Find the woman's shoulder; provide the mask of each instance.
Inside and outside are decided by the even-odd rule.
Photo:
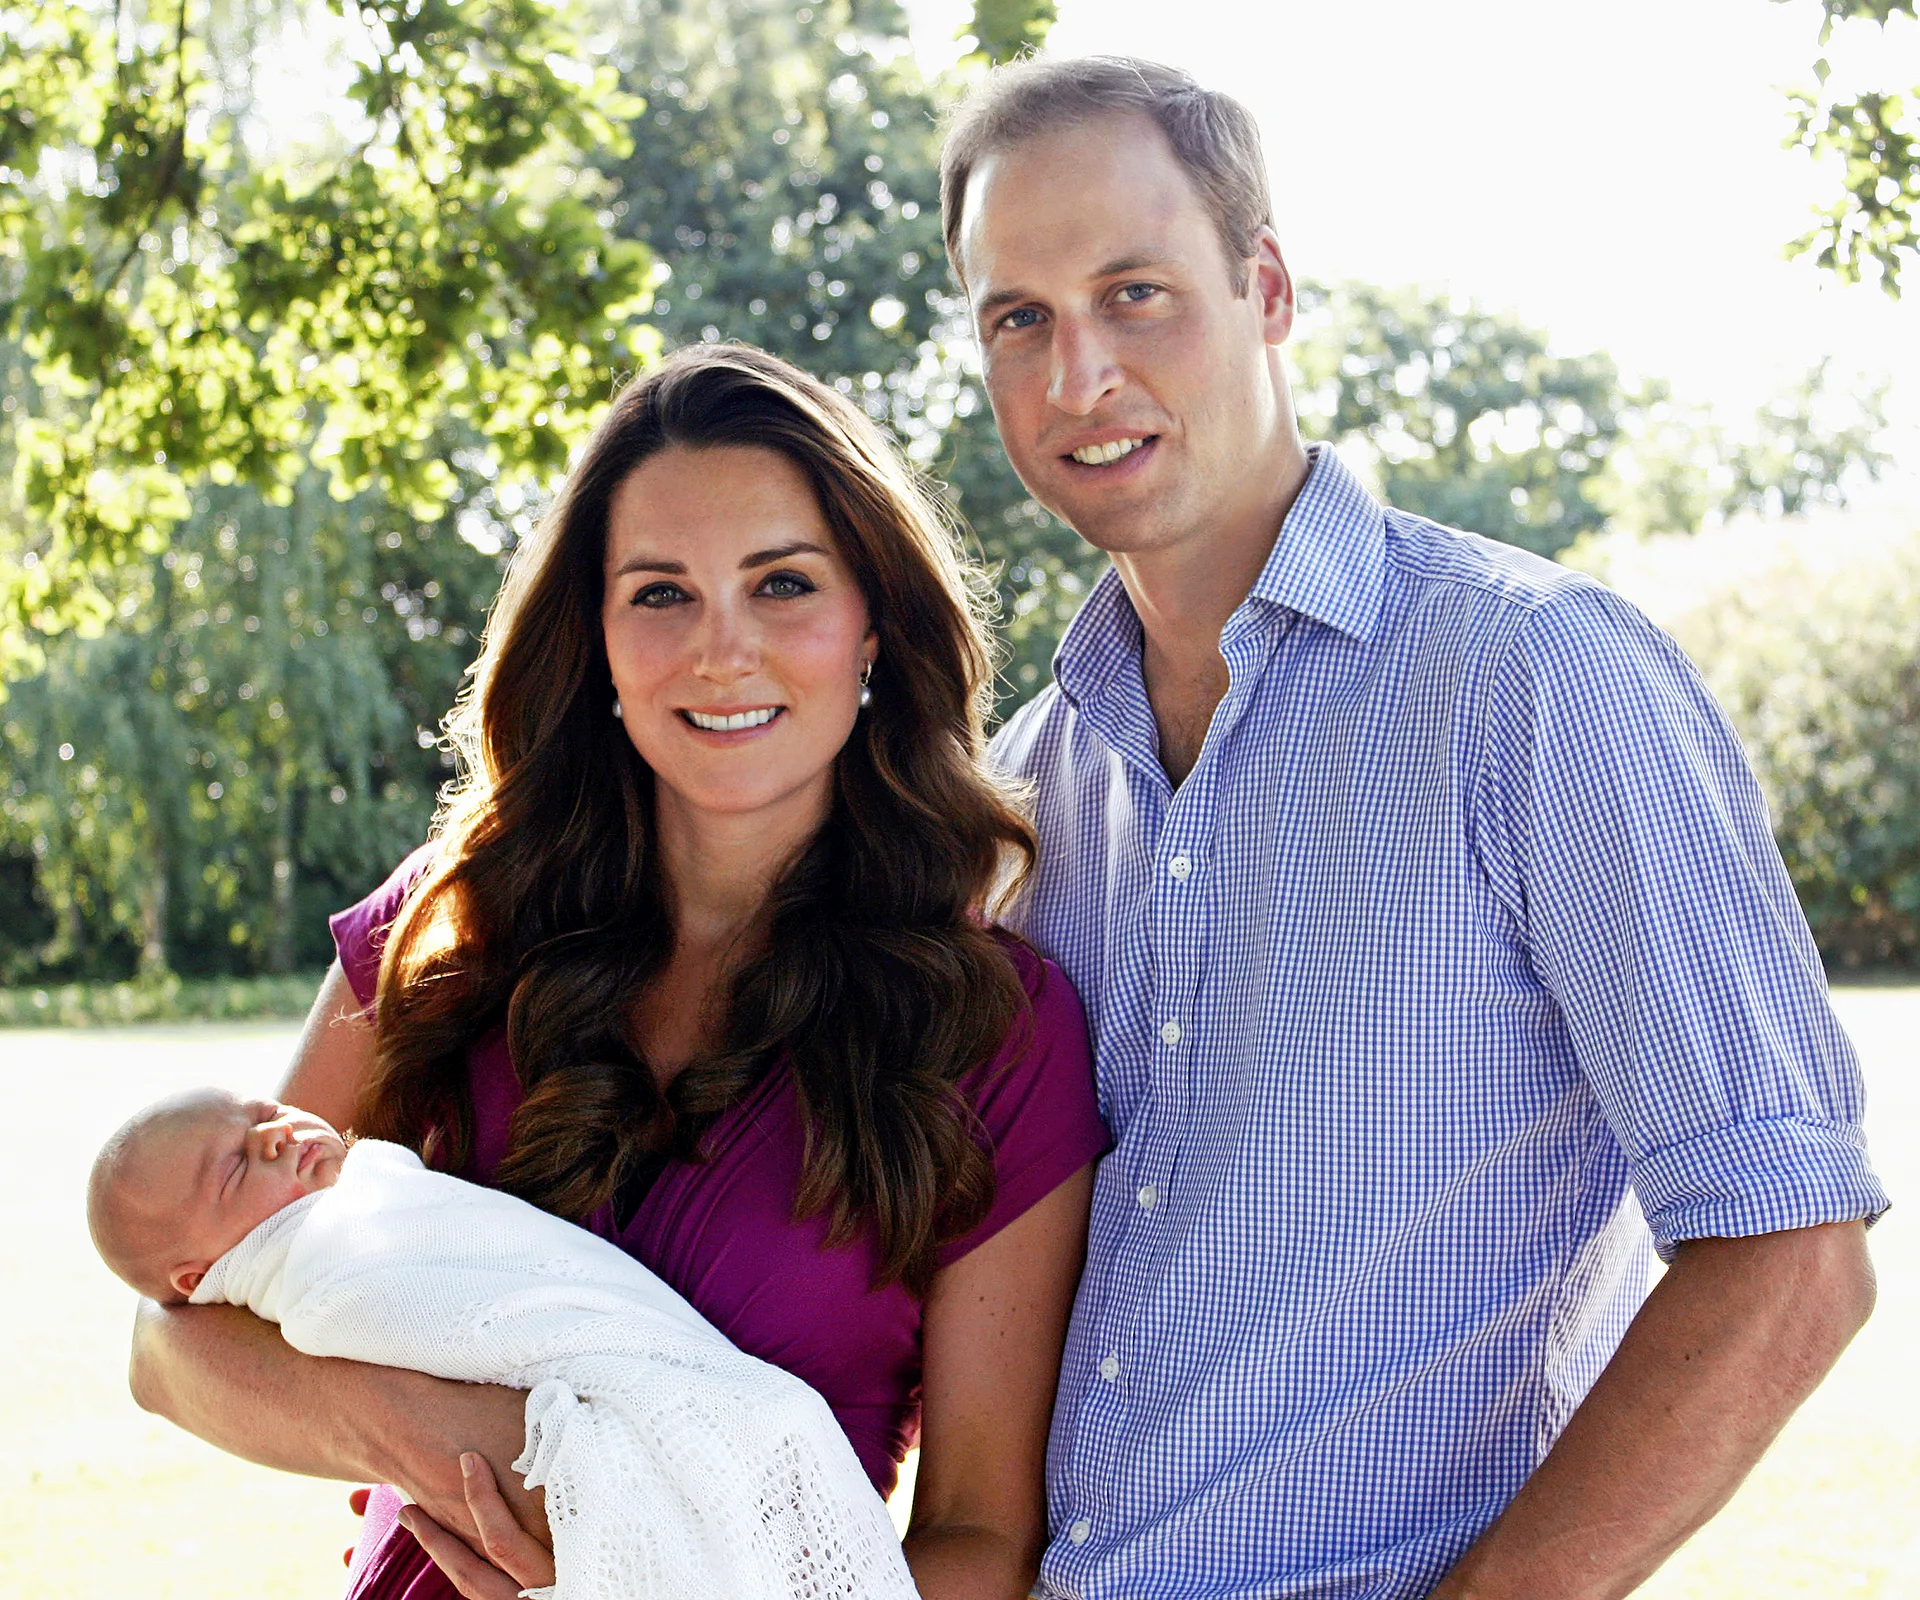
[[[994,930],[1014,965],[1031,1003],[1025,1015],[1017,1018],[998,1053],[962,1080],[994,1160],[996,1188],[991,1210],[978,1228],[941,1250],[941,1265],[949,1264],[1006,1226],[1072,1174],[1105,1152],[1111,1142],[1101,1115],[1085,1015],[1076,989],[1058,966],[1012,934]]]
[[[437,851],[437,843],[429,841],[408,855],[378,888],[358,902],[334,914],[329,920],[342,970],[362,1006],[372,1005],[386,936],[415,884],[429,868]]]
[[[996,924],[988,930],[1013,964],[1037,1020],[1044,1008],[1051,1026],[1076,1023],[1084,1032],[1085,1024],[1084,1012],[1076,988],[1057,964],[1037,951],[1021,936]]]

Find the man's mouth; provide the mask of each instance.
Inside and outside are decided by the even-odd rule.
[[[739,731],[764,726],[780,715],[785,708],[780,706],[772,706],[732,713],[712,714],[685,709],[679,713],[689,724],[703,731],[717,732]]]
[[[1156,440],[1156,435],[1144,435],[1082,446],[1070,452],[1070,459],[1087,466],[1104,466],[1120,460]]]

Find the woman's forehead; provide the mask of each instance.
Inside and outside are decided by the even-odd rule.
[[[680,564],[694,559],[739,558],[759,550],[804,543],[838,555],[838,543],[804,471],[782,453],[764,447],[727,445],[695,449],[676,446],[656,453],[629,473],[616,489],[609,506],[606,558],[610,570],[650,552]]]

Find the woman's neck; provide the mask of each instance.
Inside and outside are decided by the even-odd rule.
[[[716,950],[749,938],[762,920],[773,885],[825,821],[831,798],[830,780],[772,805],[744,813],[716,812],[689,804],[663,787],[657,791],[655,809],[664,898],[672,913],[677,946],[684,950]]]

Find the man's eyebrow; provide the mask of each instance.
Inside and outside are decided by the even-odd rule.
[[[1169,265],[1169,259],[1163,255],[1142,251],[1111,259],[1090,276],[1094,279],[1106,279]],[[985,296],[977,304],[976,313],[981,321],[990,321],[997,313],[1029,298],[1029,292],[1019,288],[1008,288]]]

